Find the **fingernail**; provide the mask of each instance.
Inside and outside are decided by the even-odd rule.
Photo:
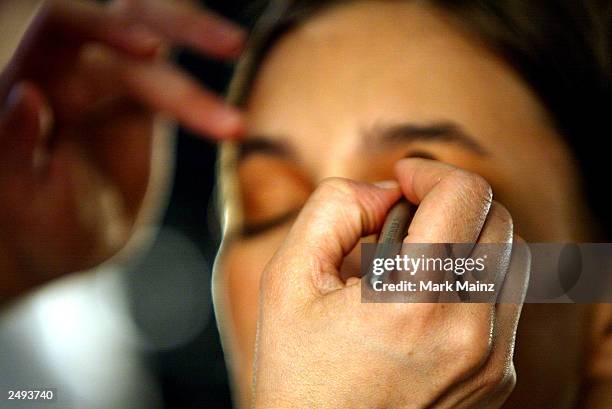
[[[7,112],[14,108],[19,102],[22,99],[24,91],[24,83],[17,83],[11,88],[6,98],[5,103],[5,107],[4,111]]]
[[[44,174],[48,168],[50,163],[50,156],[48,151],[46,147],[39,143],[34,149],[32,153],[32,167],[35,174],[40,175]]]
[[[222,24],[213,31],[211,29],[212,36],[215,41],[223,52],[229,56],[239,56],[245,45],[247,37],[247,33],[241,28],[234,25]]]
[[[156,49],[162,45],[162,39],[158,36],[145,27],[140,25],[136,25],[128,28],[128,34],[132,42],[136,43],[145,48],[150,49]]]
[[[219,24],[216,28],[216,35],[220,36],[220,37],[227,42],[236,43],[245,43],[247,35],[246,31],[239,26],[232,23],[226,23]]]
[[[47,141],[53,127],[53,116],[50,108],[46,105],[42,105],[39,110],[39,138],[35,142],[35,146],[32,155],[32,163],[34,172],[39,175],[44,174],[48,168],[50,161],[50,157],[47,146]]]
[[[229,138],[235,138],[241,135],[241,134],[244,129],[244,118],[242,114],[238,111],[232,108],[227,108],[221,112],[217,121],[217,125],[220,134],[225,136]]]
[[[397,189],[400,187],[398,182],[394,180],[386,180],[382,181],[379,181],[372,183],[376,186],[380,188],[387,189]]]
[[[51,131],[53,127],[53,122],[54,120],[53,115],[48,105],[42,105],[39,111],[39,118],[40,134],[43,141],[47,138]]]

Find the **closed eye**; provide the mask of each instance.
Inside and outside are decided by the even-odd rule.
[[[419,150],[417,151],[412,151],[403,156],[405,157],[403,158],[418,158],[434,160],[438,160],[434,155],[424,151]]]
[[[300,209],[295,209],[281,215],[268,220],[262,222],[246,224],[242,226],[241,233],[241,237],[247,238],[252,237],[281,226],[293,220],[299,213]]]

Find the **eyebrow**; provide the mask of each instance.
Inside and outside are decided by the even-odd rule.
[[[275,156],[286,157],[293,156],[290,148],[285,142],[276,140],[262,135],[254,135],[246,139],[242,140],[238,146],[238,162],[242,161],[251,154],[262,153]]]
[[[484,156],[489,154],[487,150],[457,124],[452,122],[434,122],[429,124],[404,123],[382,124],[378,124],[371,128],[364,131],[363,134],[368,145],[372,143],[381,142],[391,144],[414,142],[418,141],[451,143],[456,144],[477,154]]]
[[[445,121],[422,124],[406,122],[407,123],[378,124],[362,132],[367,147],[380,142],[393,145],[418,141],[431,142],[453,143],[484,157],[490,153],[471,136],[467,133],[456,123]],[[262,135],[253,135],[241,141],[238,147],[238,163],[252,154],[260,153],[287,158],[295,156],[293,151],[286,141]]]

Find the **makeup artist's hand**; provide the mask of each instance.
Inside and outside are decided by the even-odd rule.
[[[162,57],[165,48],[174,45],[186,46],[212,57],[231,60],[240,53],[246,35],[241,29],[215,15],[188,7],[185,2],[154,0],[113,1],[105,6],[94,2],[65,0],[46,2],[29,28],[11,62],[0,74],[0,245],[1,301],[57,275],[90,267],[106,259],[120,249],[129,237],[147,189],[151,167],[153,120],[157,112],[172,117],[195,132],[214,139],[234,138],[243,131],[242,115]]]
[[[404,159],[397,164],[396,173],[401,187],[381,187],[339,179],[324,181],[300,213],[285,242],[267,266],[262,278],[256,354],[254,408],[414,408],[423,407],[466,408],[500,407],[514,387],[515,373],[512,360],[515,336],[523,298],[518,297],[519,304],[361,303],[361,280],[354,278],[345,283],[338,276],[343,259],[363,237],[379,230],[389,209],[402,193],[412,202],[419,205],[405,242],[420,243],[478,243],[516,243],[510,215],[499,203],[492,201],[490,186],[480,177],[434,161],[419,159]],[[523,297],[529,272],[529,254],[525,247],[520,251],[515,248],[510,257],[499,259],[486,267],[503,275],[511,268],[512,274],[506,275],[502,292],[510,288]]]

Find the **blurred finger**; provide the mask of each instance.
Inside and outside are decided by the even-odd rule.
[[[191,47],[197,50],[210,55],[223,58],[233,58],[238,56],[243,48],[246,37],[246,32],[233,23],[209,11],[200,10],[182,3],[153,0],[117,0],[112,4],[115,10],[131,19],[142,23],[159,33],[173,43],[180,45]]]
[[[132,98],[142,104],[153,112],[159,112],[167,114],[194,132],[221,139],[234,138],[241,135],[244,129],[244,119],[240,111],[224,102],[219,96],[205,89],[188,75],[166,61],[144,61],[123,56],[102,47],[89,47],[87,55],[88,76],[93,80],[86,87],[93,92],[85,92],[83,98],[100,98],[106,90],[112,89]],[[74,95],[79,95],[79,90],[75,89]]]
[[[0,166],[13,170],[17,167],[40,165],[40,160],[42,139],[46,133],[49,120],[48,115],[48,109],[41,91],[35,85],[25,82],[14,84],[8,96],[4,110],[0,118],[0,154],[2,158]]]
[[[168,63],[145,64],[131,61],[125,64],[122,69],[122,78],[131,95],[143,102],[154,110],[164,112],[175,118],[183,125],[198,133],[213,136],[219,138],[233,138],[239,136],[244,128],[243,118],[239,111],[228,105],[219,97],[213,93],[203,88],[191,78]]]
[[[62,34],[67,38],[85,42],[91,41],[100,42],[129,54],[142,57],[153,56],[162,43],[161,38],[142,24],[136,23],[122,16],[95,2],[83,1],[51,1],[46,4],[39,17],[46,25],[50,32]]]

